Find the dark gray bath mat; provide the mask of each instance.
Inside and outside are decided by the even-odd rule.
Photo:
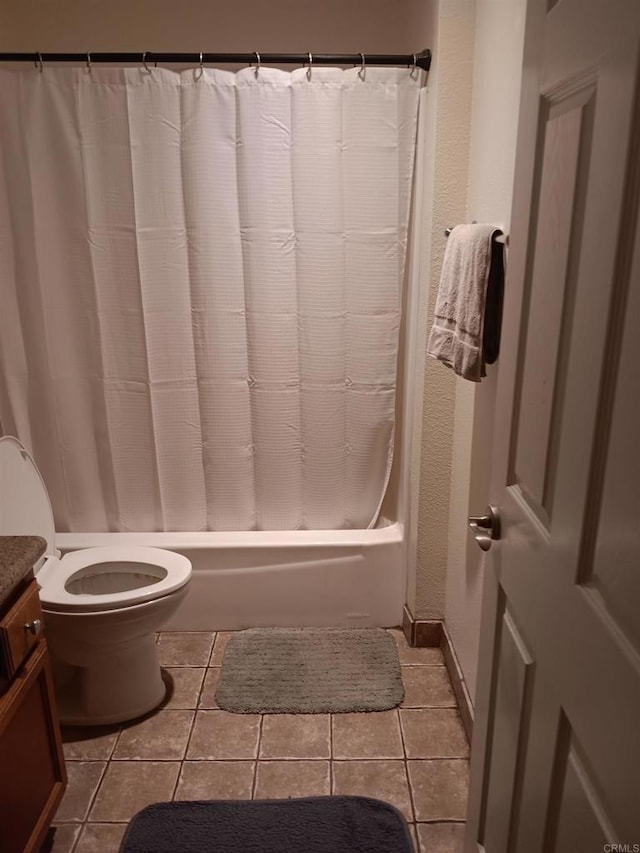
[[[393,637],[382,629],[345,629],[341,628],[301,629],[248,629],[232,636],[226,647],[216,698],[219,708],[236,713],[332,713],[388,710],[400,704],[404,694],[397,650]]]
[[[146,807],[133,818],[122,842],[121,853],[411,853],[412,848],[407,824],[401,814],[390,804],[370,798],[350,796],[335,796],[298,799],[255,801],[207,801],[160,803]]]

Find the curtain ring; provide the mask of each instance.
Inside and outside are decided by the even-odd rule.
[[[91,73],[91,56],[90,52],[87,51],[86,56],[86,68],[88,73]]]
[[[146,61],[147,51],[144,51],[142,55],[142,62],[145,72],[149,74],[152,74],[152,69],[149,68]]]
[[[253,52],[255,53],[256,61],[256,67],[254,72],[255,78],[258,78],[261,65],[261,61],[260,54],[257,52]]]
[[[312,69],[313,57],[310,51],[308,54],[308,63],[309,63],[306,75],[308,80],[310,81],[311,79]]]
[[[414,54],[412,54],[413,58],[413,63],[410,74],[411,78],[416,79],[414,78],[418,75],[416,73],[418,69],[417,62],[417,56],[414,52]]]
[[[363,53],[362,52],[360,53],[361,59],[361,67],[358,73],[358,75],[363,81],[365,80],[366,72],[366,66],[365,57]]]
[[[203,54],[201,50],[199,53],[199,72],[196,78],[195,79],[199,81],[202,78],[204,71]]]
[[[40,52],[37,52],[36,57],[34,61],[34,65],[37,70],[41,73],[42,73],[43,69],[43,63],[42,56]]]

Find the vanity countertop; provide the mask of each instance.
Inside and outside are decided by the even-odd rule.
[[[46,541],[40,536],[0,536],[0,607],[11,594],[15,588],[32,569],[34,565],[44,552],[46,548]]]

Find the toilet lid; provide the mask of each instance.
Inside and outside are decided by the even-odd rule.
[[[47,541],[46,555],[55,556],[55,528],[52,508],[44,481],[33,459],[18,440],[11,436],[0,437],[0,535],[13,535],[40,536]]]

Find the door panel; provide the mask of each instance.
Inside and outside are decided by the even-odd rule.
[[[518,378],[522,388],[518,425],[514,433],[515,449],[515,468],[512,481],[520,484],[542,517],[550,517],[549,472],[554,455],[549,451],[557,438],[557,420],[552,418],[554,403],[559,404],[557,391],[565,377],[559,369],[567,364],[559,359],[559,349],[566,336],[561,337],[564,304],[569,302],[570,255],[571,243],[579,240],[580,210],[575,210],[583,199],[584,168],[578,181],[578,163],[588,147],[593,116],[594,88],[590,86],[581,92],[559,102],[543,104],[542,113],[545,117],[542,145],[543,149],[539,185],[536,189],[539,199],[532,275],[529,284],[529,311],[523,369]]]
[[[580,757],[580,749],[570,736],[562,753],[562,760],[556,770],[561,781],[558,800],[550,804],[547,838],[547,850],[559,853],[563,851],[604,850],[604,845],[611,839],[616,837],[615,830],[607,816],[603,803],[597,792],[594,777]]]
[[[487,850],[508,851],[510,819],[516,806],[515,802],[518,795],[518,783],[517,764],[522,755],[521,745],[526,740],[533,683],[534,663],[518,630],[508,612],[502,615],[501,635],[495,692],[493,726],[491,734],[492,748],[486,820],[482,835]]]
[[[630,292],[629,283],[640,279],[640,268],[636,267],[626,278],[627,285],[621,294],[619,308],[620,322],[613,322],[612,340],[620,340],[623,356],[619,356],[615,399],[607,398],[611,420],[596,541],[592,561],[585,552],[582,577],[594,590],[613,621],[633,648],[636,655],[640,655],[640,622],[638,606],[640,599],[640,567],[637,560],[640,549],[640,455],[638,449],[640,438],[640,406],[629,407],[624,401],[636,398],[639,392],[640,340],[637,324],[640,317],[640,290],[637,286]]]

